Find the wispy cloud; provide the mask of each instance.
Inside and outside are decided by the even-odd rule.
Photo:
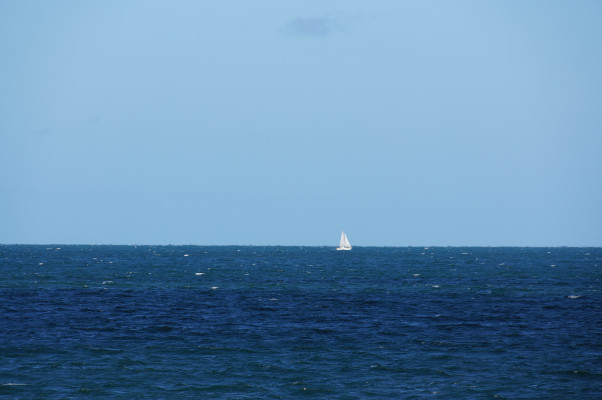
[[[32,135],[41,137],[46,136],[47,136],[52,133],[52,130],[49,128],[42,128],[40,129],[36,129],[32,131],[31,132]]]
[[[339,29],[339,25],[336,20],[330,17],[323,16],[321,17],[302,18],[300,17],[290,21],[284,26],[283,32],[290,35],[298,35],[320,37],[324,37],[329,35]]]

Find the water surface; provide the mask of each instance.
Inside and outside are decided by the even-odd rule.
[[[355,248],[349,252],[338,252],[330,247],[70,246],[33,246],[0,245],[0,394],[9,398],[305,398],[559,398],[602,399],[602,271],[602,248]]]

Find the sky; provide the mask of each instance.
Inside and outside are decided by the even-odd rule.
[[[410,1],[188,1],[118,0],[90,1],[0,0],[0,244],[61,244],[336,245],[343,229],[354,246],[602,246],[602,1],[553,1],[424,0]]]

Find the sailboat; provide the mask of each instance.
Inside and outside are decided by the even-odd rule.
[[[339,247],[335,250],[351,250],[352,248],[348,239],[344,231],[342,231],[340,241]]]

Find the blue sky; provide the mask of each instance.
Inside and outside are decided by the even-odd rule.
[[[410,246],[435,245],[602,246],[602,1],[348,1],[33,1],[0,1],[0,243],[222,244],[336,245],[342,228],[354,245]]]

